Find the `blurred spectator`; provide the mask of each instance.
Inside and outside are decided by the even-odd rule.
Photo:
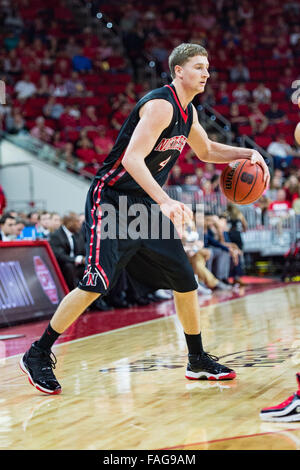
[[[11,49],[13,50],[10,50],[7,56],[4,60],[4,72],[11,74],[9,75],[18,76],[22,71],[22,65],[21,61],[18,56],[17,53],[16,49]]]
[[[276,35],[274,35],[273,29],[271,24],[267,23],[266,23],[264,24],[263,25],[262,30],[259,36],[258,44],[262,47],[268,49],[269,49],[276,45],[278,39]]]
[[[258,134],[262,134],[267,127],[268,125],[268,120],[266,117],[259,108],[257,103],[251,103],[249,106],[251,110],[250,114],[249,115],[249,122],[251,126],[253,134],[254,135]]]
[[[300,155],[299,151],[294,150],[286,141],[284,134],[279,134],[275,139],[275,140],[271,142],[267,148],[267,152],[273,156],[274,166],[276,168],[282,169],[285,168],[290,167],[294,156],[298,157]]]
[[[283,36],[278,35],[278,39],[276,45],[273,49],[272,52],[272,57],[275,59],[285,59],[292,58],[293,56],[292,50],[289,46],[287,39]]]
[[[1,217],[6,207],[7,203],[6,197],[2,186],[0,184],[0,215]]]
[[[246,87],[244,83],[240,83],[233,91],[232,93],[232,97],[235,103],[242,105],[247,104],[251,97],[251,96],[250,92],[246,89]]]
[[[11,134],[18,135],[24,134],[28,134],[28,128],[25,120],[21,113],[14,109],[12,119],[9,124],[6,127],[7,132]]]
[[[181,186],[183,179],[182,171],[179,165],[177,164],[175,164],[169,176],[168,181],[168,185],[173,186],[177,186],[177,185]]]
[[[230,80],[233,82],[247,82],[250,80],[250,76],[249,69],[243,64],[242,60],[238,60],[240,61],[237,61],[235,66],[233,66],[230,70]]]
[[[35,121],[36,125],[30,130],[30,134],[35,138],[48,143],[51,142],[52,138],[53,138],[54,130],[50,127],[45,124],[45,119],[43,116],[39,116]]]
[[[285,190],[286,196],[286,200],[293,204],[294,200],[299,198],[300,194],[300,183],[298,179],[295,175],[290,175],[285,182],[283,188]]]
[[[77,54],[73,56],[72,60],[72,64],[73,70],[80,72],[87,72],[92,70],[92,62],[88,57],[84,56],[83,49],[84,48],[80,47]]]
[[[253,96],[254,101],[257,103],[269,103],[271,99],[271,90],[265,86],[266,85],[262,82],[261,81],[255,89],[254,89],[252,94]]]
[[[62,224],[56,231],[50,234],[50,244],[57,260],[63,275],[70,290],[73,290],[77,285],[79,280],[83,277],[85,261],[85,243],[83,234],[81,230],[81,225],[79,217],[76,213],[70,212],[63,217]]]
[[[36,93],[36,95],[43,98],[44,97],[49,97],[54,90],[54,85],[50,84],[48,76],[44,74],[42,74],[38,82]]]
[[[101,121],[97,115],[95,106],[87,106],[85,110],[85,112],[81,117],[79,123],[79,124],[81,128],[85,128],[87,131],[91,130],[95,130],[100,124],[101,126]]]
[[[243,22],[248,19],[252,19],[254,15],[254,11],[253,7],[249,1],[247,0],[243,0],[239,6],[237,12],[237,16],[239,20]]]
[[[0,241],[12,241],[14,238],[16,219],[9,213],[5,213],[0,219]]]
[[[79,172],[84,165],[84,162],[81,162],[74,154],[74,144],[71,142],[66,142],[63,147],[61,153],[59,154],[60,158],[59,164],[58,167],[63,170],[68,170],[74,172]]]
[[[80,110],[75,106],[73,105],[69,105],[65,107],[65,108],[59,119],[59,125],[62,130],[66,131],[74,129],[79,128],[79,126]]]
[[[17,217],[15,222],[14,231],[14,239],[18,240],[22,240],[23,238],[23,231],[26,225],[26,221],[23,219],[19,217]]]
[[[55,96],[53,96],[49,98],[47,102],[43,108],[43,112],[46,118],[55,119],[59,119],[64,111],[64,107],[61,103],[57,102],[57,100]]]
[[[86,93],[86,88],[83,80],[81,79],[80,79],[78,71],[73,70],[70,78],[66,80],[65,85],[67,91],[67,95],[72,97],[76,97],[76,96],[80,97],[84,97],[85,91]]]
[[[231,125],[231,130],[233,135],[233,139],[237,138],[239,134],[239,126],[244,126],[249,124],[249,120],[246,116],[242,115],[241,116],[239,105],[236,103],[232,103],[230,107],[229,118]]]
[[[284,122],[286,122],[287,118],[286,113],[281,109],[279,107],[278,103],[274,101],[272,101],[270,105],[270,108],[265,112],[265,116],[269,119],[269,124],[276,124]]]
[[[223,105],[229,105],[230,101],[230,94],[227,88],[227,82],[223,81],[221,82],[220,83],[219,90],[218,90],[216,98],[217,103]]]
[[[216,99],[214,90],[208,83],[205,88],[204,94],[203,92],[201,95],[200,100],[202,104],[206,104],[213,107],[216,103]]]
[[[211,255],[207,262],[207,266],[208,270],[212,272],[215,276],[219,280],[226,284],[228,281],[230,269],[230,255],[228,247],[218,241],[218,238],[216,237],[215,224],[216,217],[206,214],[204,222],[204,247],[210,249]]]
[[[268,210],[273,212],[278,216],[282,215],[286,215],[288,211],[292,207],[290,202],[287,200],[285,191],[282,187],[282,189],[278,189],[276,197],[276,199],[269,204]]]
[[[54,212],[50,214],[50,228],[49,228],[51,233],[56,232],[54,231],[58,230],[62,223],[62,221],[61,217],[58,213]]]
[[[97,135],[93,137],[93,141],[96,153],[104,158],[108,155],[112,148],[114,144],[113,140],[110,136],[106,134],[106,130],[105,126],[101,125],[96,129],[97,131]]]
[[[30,97],[36,94],[36,87],[34,83],[30,81],[30,76],[26,73],[16,84],[14,88],[14,89],[17,94],[17,98],[20,100],[25,100]]]
[[[292,68],[288,67],[284,69],[283,73],[278,79],[278,90],[284,92],[287,98],[289,99],[294,90],[292,87],[292,84],[295,79]]]
[[[52,92],[53,96],[60,97],[66,97],[68,93],[65,82],[64,82],[63,78],[60,73],[55,73],[53,77],[53,90]]]
[[[35,227],[36,231],[36,238],[39,239],[49,239],[50,233],[50,213],[47,211],[43,211],[39,214],[38,218],[38,222]]]
[[[238,284],[243,286],[244,284],[241,278],[243,274],[242,263],[243,257],[242,246],[242,242],[236,221],[234,221],[235,227],[230,234],[229,227],[226,215],[221,215],[219,218],[220,229],[222,234],[222,241],[224,245],[228,247],[231,255],[231,261],[230,272],[229,276],[233,278],[233,284]],[[232,240],[232,236],[238,241],[241,246],[240,248],[237,243]]]
[[[131,105],[129,103],[125,102],[125,103],[121,105],[120,109],[116,111],[113,115],[111,119],[111,124],[114,129],[119,130],[121,130],[120,129],[130,113],[131,109]]]

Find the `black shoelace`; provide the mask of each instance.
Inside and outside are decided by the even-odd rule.
[[[57,360],[56,357],[52,351],[44,351],[42,352],[43,358],[43,362],[44,362],[43,366],[41,370],[50,376],[53,377],[53,374],[52,369],[55,369],[56,367]]]

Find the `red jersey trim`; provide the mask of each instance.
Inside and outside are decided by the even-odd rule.
[[[187,122],[188,116],[188,106],[186,112],[183,109],[179,101],[175,92],[170,85],[164,85],[167,87],[172,91],[174,98],[180,110],[180,112],[185,123]]]

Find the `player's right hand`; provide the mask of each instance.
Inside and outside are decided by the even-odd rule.
[[[161,204],[160,205],[161,210],[165,216],[169,218],[173,223],[181,239],[182,238],[184,230],[186,224],[188,225],[193,223],[193,212],[188,206],[181,202],[171,199],[169,201]]]

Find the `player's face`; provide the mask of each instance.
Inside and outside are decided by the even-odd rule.
[[[199,55],[191,58],[184,64],[181,66],[180,75],[182,80],[182,84],[186,87],[191,89],[197,93],[201,93],[204,92],[205,87],[207,80],[210,76],[208,71],[209,63],[207,57]]]

